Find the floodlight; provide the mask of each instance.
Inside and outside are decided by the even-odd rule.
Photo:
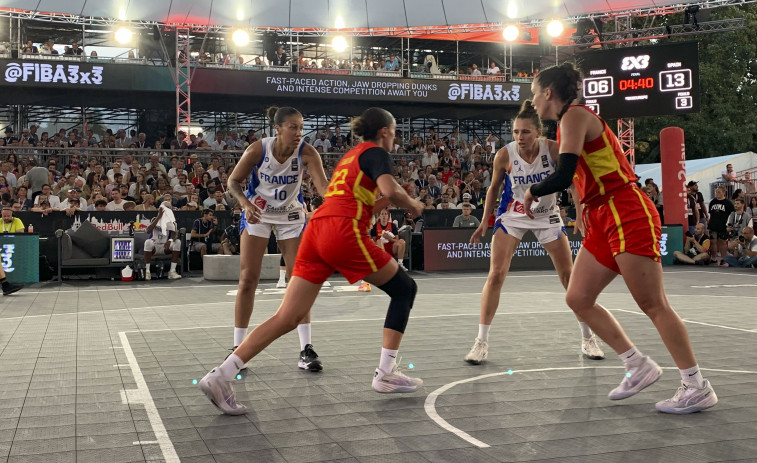
[[[520,32],[517,26],[513,25],[508,25],[503,31],[503,36],[506,41],[511,42],[515,40],[519,37],[520,33]]]
[[[564,29],[562,22],[558,20],[552,20],[547,26],[547,33],[553,37],[557,37],[561,35]]]
[[[348,48],[348,44],[346,39],[344,36],[338,35],[340,36],[335,36],[332,41],[332,46],[336,52],[340,52],[340,53],[344,51]]]
[[[345,24],[344,19],[340,16],[338,16],[335,21],[335,28],[337,29],[341,29],[345,28]]]
[[[132,41],[133,32],[129,28],[125,27],[120,27],[115,34],[115,38],[118,43],[122,44],[126,44]]]
[[[233,42],[238,46],[245,46],[249,43],[250,39],[249,35],[246,31],[241,29],[238,29],[233,32],[232,37]]]

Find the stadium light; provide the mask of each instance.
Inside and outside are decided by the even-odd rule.
[[[115,38],[118,43],[123,44],[131,43],[133,34],[129,28],[122,26],[116,30],[115,34]]]
[[[335,51],[340,53],[345,51],[348,47],[347,39],[343,36],[339,35],[340,36],[335,36],[332,41],[332,47],[333,47]]]
[[[249,34],[245,31],[241,29],[236,29],[232,35],[232,39],[235,44],[240,47],[245,46],[249,43],[250,39]]]
[[[557,37],[561,35],[564,29],[562,22],[558,20],[552,20],[547,26],[547,33],[552,37]]]
[[[335,28],[337,29],[341,29],[345,28],[345,23],[343,18],[341,17],[343,16],[338,16],[335,20]]]
[[[508,25],[503,31],[503,36],[506,41],[511,42],[515,40],[519,37],[520,33],[520,32],[517,26],[513,25]]]

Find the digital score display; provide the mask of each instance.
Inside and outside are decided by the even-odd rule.
[[[697,42],[682,42],[661,45],[600,50],[582,53],[578,58],[578,66],[584,75],[583,86],[583,96],[586,104],[605,119],[695,113],[700,109],[698,46]]]

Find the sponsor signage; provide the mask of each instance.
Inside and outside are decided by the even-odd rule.
[[[39,235],[35,234],[17,233],[19,234],[0,234],[0,260],[9,282],[25,284],[35,283],[39,281]]]

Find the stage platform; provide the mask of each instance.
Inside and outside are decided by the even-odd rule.
[[[224,359],[232,343],[235,285],[206,282],[196,277],[146,282],[75,282],[39,284],[0,299],[0,462],[312,462],[480,462],[547,461],[564,463],[757,461],[757,270],[673,267],[665,269],[666,286],[671,302],[686,321],[701,367],[721,400],[715,408],[685,417],[657,413],[654,402],[673,396],[681,378],[650,321],[639,311],[619,277],[599,300],[619,319],[636,345],[665,367],[663,378],[642,393],[623,401],[609,401],[606,394],[621,381],[623,370],[615,354],[603,343],[607,358],[598,362],[581,358],[579,326],[564,302],[564,292],[554,272],[520,272],[509,274],[490,336],[489,361],[477,367],[462,361],[477,333],[480,294],[485,273],[414,273],[420,289],[400,352],[402,367],[425,381],[422,390],[412,394],[382,395],[371,391],[371,380],[380,352],[381,332],[388,299],[379,289],[364,294],[337,276],[313,306],[313,343],[325,366],[323,373],[311,373],[297,369],[299,346],[296,331],[277,341],[253,361],[236,386],[238,399],[250,408],[247,416],[223,416],[192,383]],[[269,283],[261,285],[251,323],[260,323],[275,311],[284,292]]]

